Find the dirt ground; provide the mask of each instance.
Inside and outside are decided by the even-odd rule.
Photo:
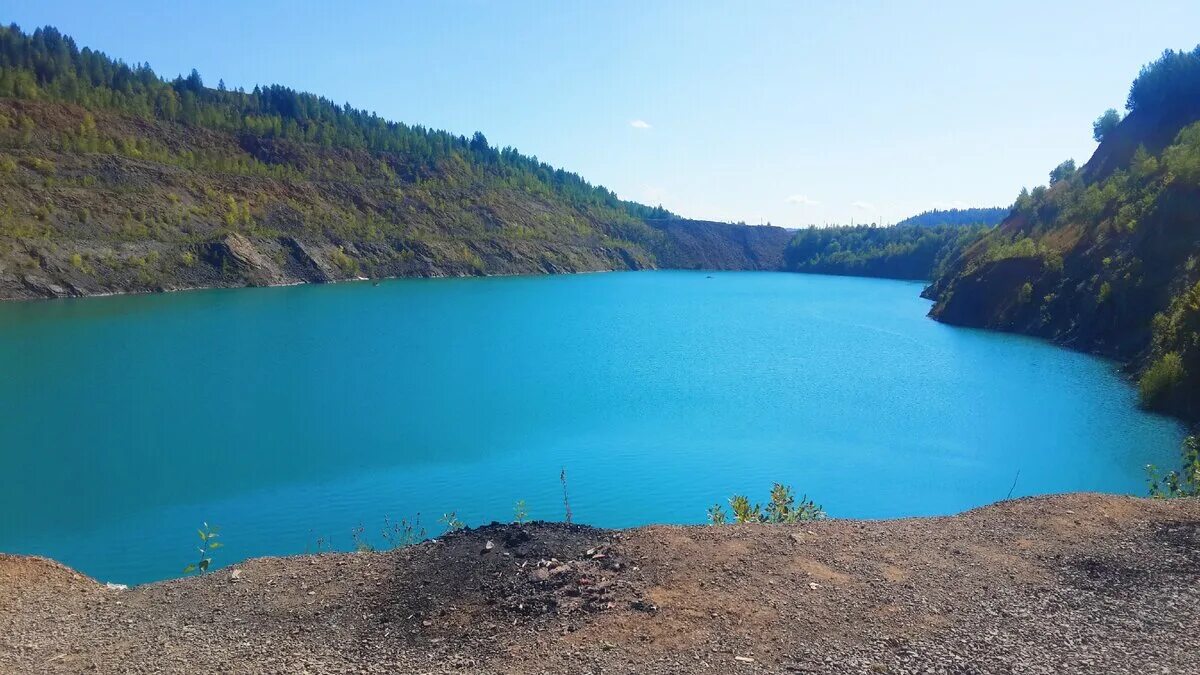
[[[883,521],[834,520],[804,524],[703,527],[657,526],[621,531],[543,523],[487,526],[393,552],[318,555],[250,560],[200,576],[114,591],[46,559],[0,555],[0,672],[122,672],[419,673],[464,672],[561,673],[797,672],[802,673],[1200,673],[1200,500],[1157,501],[1086,494],[1006,501],[953,517]]]

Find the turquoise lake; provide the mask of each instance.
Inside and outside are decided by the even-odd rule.
[[[438,517],[451,510],[469,525],[511,519],[515,500],[524,499],[533,518],[563,518],[560,470],[565,468],[574,520],[601,526],[704,522],[706,508],[738,491],[764,501],[774,480],[814,497],[834,517],[872,518],[951,513],[1005,498],[1017,477],[1013,496],[1080,490],[1145,494],[1144,464],[1175,467],[1183,431],[1178,423],[1138,410],[1135,390],[1117,373],[1115,364],[1029,338],[942,325],[929,319],[920,283],[777,273],[703,273],[658,271],[567,276],[394,281],[0,304],[0,551],[48,555],[106,582],[139,583],[178,575],[192,558],[200,523],[219,524],[225,544],[213,564],[226,565],[248,557],[314,551],[318,537],[350,550],[352,529],[362,524],[366,538],[378,545],[383,521],[420,514],[431,535],[441,533]]]

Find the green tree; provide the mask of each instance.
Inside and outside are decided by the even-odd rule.
[[[1071,178],[1076,172],[1076,165],[1074,159],[1068,159],[1057,166],[1049,173],[1050,184],[1053,185],[1061,181]]]
[[[1120,123],[1121,117],[1116,109],[1110,108],[1094,121],[1093,126],[1093,137],[1098,142],[1102,142],[1107,135]]]

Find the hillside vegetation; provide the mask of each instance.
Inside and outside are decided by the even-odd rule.
[[[608,190],[507,147],[494,148],[480,132],[471,138],[385,120],[373,114],[281,86],[256,87],[250,92],[207,86],[197,72],[168,82],[145,65],[131,66],[76,44],[51,27],[25,34],[16,26],[0,27],[0,298],[68,295],[393,276],[430,276],[561,272],[665,266],[775,269],[789,237],[785,230],[697,223],[694,230],[662,209],[621,200]]]
[[[942,210],[934,209],[901,220],[895,226],[921,226],[930,227],[946,225],[957,225],[962,226],[981,225],[990,226],[998,224],[1008,215],[1009,211],[1008,207],[985,207],[983,208],[955,208]]]
[[[991,223],[943,223],[931,224],[899,224],[889,227],[869,225],[830,227],[825,228],[809,227],[794,236],[784,253],[784,268],[790,271],[847,275],[927,280],[939,274],[947,259],[980,236],[991,227]]]
[[[1093,126],[1099,145],[1091,159],[1078,170],[1070,160],[1051,171],[1049,185],[1021,191],[1009,216],[995,229],[959,252],[925,294],[937,301],[930,314],[943,321],[1022,332],[1046,337],[1071,346],[1131,361],[1140,378],[1142,398],[1147,405],[1195,419],[1200,411],[1200,273],[1197,258],[1200,230],[1200,47],[1190,52],[1169,51],[1142,70],[1130,89],[1125,119],[1109,110]]]

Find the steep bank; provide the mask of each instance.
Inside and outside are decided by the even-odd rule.
[[[1191,672],[1200,640],[1200,500],[1155,501],[1087,493],[1007,501],[952,517],[871,522],[833,520],[789,526],[651,527],[617,532],[551,524],[485,527],[393,552],[257,559],[192,578],[115,591],[42,558],[0,557],[0,668],[8,672],[638,672],[969,672],[974,673]]]
[[[1143,70],[1131,88],[1128,116],[1111,128],[1096,127],[1101,142],[1090,160],[1076,172],[1074,162],[1066,161],[1051,173],[1050,184],[1020,193],[1009,216],[993,231],[961,250],[924,294],[936,302],[930,314],[941,321],[1038,335],[1068,346],[1130,362],[1140,378],[1142,398],[1147,405],[1195,421],[1200,416],[1200,280],[1196,263],[1200,247],[1200,90],[1200,50],[1187,53],[1170,52]]]
[[[359,277],[452,276],[555,273],[653,268],[776,269],[791,234],[782,228],[741,226],[664,217],[648,221],[610,205],[576,206],[545,186],[539,191],[515,189],[477,165],[449,160],[436,164],[430,177],[413,182],[388,177],[347,179],[311,174],[300,166],[342,161],[347,172],[374,164],[370,153],[333,153],[300,144],[245,138],[58,103],[0,100],[0,119],[21,120],[0,129],[0,163],[11,157],[7,171],[0,165],[0,299],[55,297],[212,287],[327,282]],[[133,154],[74,151],[64,140],[86,125],[98,144],[128,137],[150,150]],[[260,153],[277,153],[270,169],[224,170],[190,158],[212,156],[249,167],[262,166],[246,146]]]
[[[382,119],[371,113],[279,86],[257,87],[251,92],[206,86],[198,73],[168,82],[143,65],[132,67],[84,47],[50,27],[27,34],[14,26],[0,28],[0,299],[69,296],[205,287],[320,282],[361,277],[442,276],[570,272],[661,267],[776,270],[790,235],[784,230],[681,220],[661,209],[619,199],[609,190],[508,147],[493,147],[480,132],[470,138]]]

